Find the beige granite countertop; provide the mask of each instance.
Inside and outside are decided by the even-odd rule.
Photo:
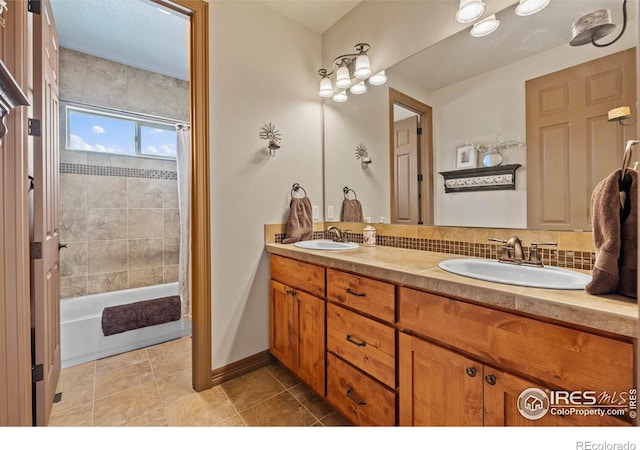
[[[388,281],[400,285],[422,289],[448,296],[456,297],[519,312],[634,338],[638,337],[638,303],[633,299],[619,295],[593,296],[582,290],[559,290],[523,287],[490,282],[464,277],[444,271],[437,266],[441,260],[468,257],[449,254],[379,246],[373,247],[360,246],[356,249],[336,251],[309,250],[296,247],[292,244],[266,243],[265,248],[268,253],[275,254]]]

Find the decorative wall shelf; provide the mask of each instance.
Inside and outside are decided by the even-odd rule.
[[[509,165],[490,167],[484,167],[468,169],[439,172],[444,178],[445,193],[469,191],[506,190],[515,190],[516,171],[522,164],[511,164]]]
[[[28,105],[29,103],[27,98],[3,62],[0,59],[0,139],[3,138],[6,132],[6,128],[4,124],[4,117],[14,108],[23,105]]]

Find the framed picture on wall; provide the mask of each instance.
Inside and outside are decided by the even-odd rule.
[[[457,148],[456,151],[455,169],[474,168],[477,166],[477,151],[474,145],[465,145]]]

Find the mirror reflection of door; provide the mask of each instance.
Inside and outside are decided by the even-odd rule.
[[[391,223],[420,225],[425,224],[429,225],[433,224],[433,188],[432,121],[431,107],[401,93],[390,89],[391,121],[390,129],[391,175]]]

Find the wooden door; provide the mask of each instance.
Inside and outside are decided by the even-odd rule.
[[[542,386],[509,373],[485,366],[485,377],[492,377],[484,379],[484,426],[624,426],[629,426],[630,424],[612,415],[586,414],[587,409],[577,406],[572,414],[570,408],[552,409],[550,405],[546,406],[546,414],[544,409],[540,409],[540,417],[535,419],[528,418],[520,412],[518,402],[527,415],[528,413],[522,403],[527,401],[527,394],[519,401],[521,394],[529,389],[536,388],[545,393],[550,392],[549,388]],[[534,391],[532,398],[536,401],[540,400]],[[561,411],[570,411],[566,415],[557,414]],[[538,417],[536,410],[531,417]]]
[[[32,123],[34,184],[33,199],[33,216],[31,246],[31,286],[32,316],[32,358],[34,366],[34,394],[35,402],[34,425],[47,425],[58,381],[61,363],[60,348],[59,224],[58,213],[59,131],[58,50],[58,38],[49,1],[39,1],[40,11],[33,14],[33,68],[33,118],[40,121],[39,127]]]
[[[483,400],[482,365],[458,354],[404,333],[400,333],[399,342],[399,426],[481,426],[483,422],[482,412]]]
[[[393,219],[394,223],[417,224],[419,220],[418,175],[419,162],[418,149],[418,115],[395,122],[393,131],[394,141],[394,192],[393,207],[394,215]]]
[[[270,283],[270,351],[280,362],[293,371],[294,369],[294,352],[295,348],[294,343],[295,334],[293,329],[294,323],[294,317],[292,293],[293,289],[281,283],[271,280]]]
[[[636,116],[636,84],[635,49],[630,49],[540,77],[526,82],[527,160],[527,206],[529,227],[562,230],[591,230],[590,198],[595,186],[621,165],[626,141],[636,137],[636,127],[624,127],[615,122],[608,122],[608,110],[622,106],[630,106]]]
[[[294,329],[296,333],[295,343],[297,347],[295,352],[296,358],[295,373],[312,388],[321,395],[325,396],[325,301],[316,297],[300,291],[294,291],[293,295],[294,303],[294,314],[295,320]]]

